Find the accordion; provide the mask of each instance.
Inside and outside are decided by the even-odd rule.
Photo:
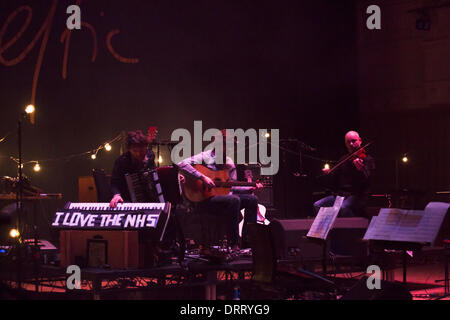
[[[160,182],[157,170],[153,169],[154,170],[142,170],[136,173],[130,174],[126,174],[125,177],[132,202],[157,202],[164,203],[165,201]]]

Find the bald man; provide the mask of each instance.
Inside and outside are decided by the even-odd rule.
[[[350,159],[344,163],[330,174],[330,169],[321,170],[327,175],[329,174],[331,179],[331,186],[335,193],[314,203],[315,214],[317,214],[320,208],[333,206],[335,200],[337,195],[346,197],[345,198],[338,216],[345,217],[365,216],[365,210],[370,192],[370,179],[375,168],[375,163],[374,158],[366,154],[366,157]],[[356,151],[361,147],[362,141],[359,135],[356,131],[349,131],[345,136],[345,143],[348,154],[342,157],[341,159]]]

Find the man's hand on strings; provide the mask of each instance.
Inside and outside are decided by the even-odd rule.
[[[364,165],[364,163],[362,159],[358,158],[354,159],[356,160],[353,160],[353,164],[354,164],[357,170],[361,171],[363,169]]]
[[[201,178],[207,188],[208,187],[210,189],[216,186],[215,185],[215,184],[213,180],[207,176],[205,175],[203,175],[202,178]]]

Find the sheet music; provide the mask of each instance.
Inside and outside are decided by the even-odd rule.
[[[429,243],[429,236],[423,233],[423,231],[420,227],[421,223],[425,218],[426,220],[425,212],[420,210],[402,210],[402,213],[398,222],[397,227],[393,235],[393,240],[397,241],[408,242]]]
[[[373,217],[364,237],[363,240],[381,240],[407,242],[433,244],[448,209],[450,204],[440,203],[431,203],[423,210],[383,209],[381,209],[378,216]]]
[[[381,209],[378,216],[374,216],[371,221],[363,239],[366,240],[391,240],[391,235],[394,234],[395,230],[399,217],[399,212],[395,211],[397,209]]]
[[[338,210],[339,211],[345,198],[341,196],[337,196],[333,205],[333,208]]]
[[[344,197],[337,196],[335,201],[332,207],[321,207],[308,232],[307,237],[311,237],[315,238],[324,239],[325,240],[335,221],[343,202]]]
[[[441,226],[450,207],[450,203],[436,202],[430,202],[425,209],[426,214],[419,227],[420,229],[420,233],[427,237],[432,246],[439,232]]]

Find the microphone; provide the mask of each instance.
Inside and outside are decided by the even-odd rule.
[[[313,152],[317,151],[317,148],[311,146],[295,138],[288,138],[286,139],[280,139],[280,141],[285,142],[295,142],[304,150]]]

